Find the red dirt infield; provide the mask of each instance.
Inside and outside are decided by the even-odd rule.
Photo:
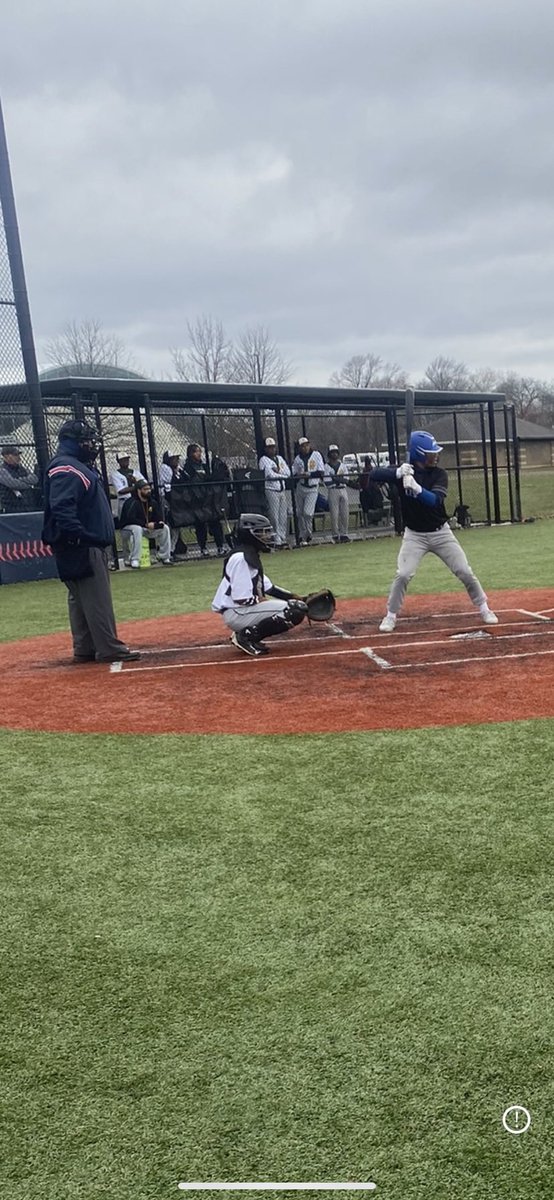
[[[384,601],[375,598],[339,601],[333,625],[301,626],[288,635],[269,640],[270,656],[251,660],[229,645],[227,629],[215,613],[149,619],[120,626],[120,634],[143,653],[140,662],[113,666],[94,664],[72,666],[70,636],[64,632],[0,645],[0,668],[9,685],[5,695],[1,724],[7,728],[56,732],[218,734],[322,733],[486,723],[554,716],[554,591],[534,590],[491,593],[490,602],[499,616],[499,626],[484,627],[463,593],[410,597],[393,635],[377,632]]]

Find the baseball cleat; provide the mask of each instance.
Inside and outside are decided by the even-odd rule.
[[[267,649],[254,642],[243,633],[238,632],[234,632],[231,637],[231,643],[237,648],[241,650],[245,653],[253,657],[260,656],[267,652]]]
[[[140,562],[137,560],[132,560],[130,564],[131,568],[134,569],[140,569]]]
[[[396,616],[392,614],[387,614],[380,623],[379,627],[379,631],[385,633],[390,633],[394,631],[396,623]]]
[[[480,610],[482,619],[485,624],[491,625],[495,625],[499,623],[498,618],[495,613],[491,611],[488,607],[486,607]]]

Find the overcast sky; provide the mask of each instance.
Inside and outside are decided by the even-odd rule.
[[[45,365],[44,344],[70,319],[94,315],[128,342],[137,366],[154,375],[171,369],[169,347],[184,345],[186,321],[204,312],[220,317],[231,335],[247,324],[266,324],[295,368],[292,382],[322,384],[351,354],[372,351],[418,375],[436,354],[554,378],[554,97],[552,0],[270,0],[19,0],[2,14],[1,86],[33,320],[41,365]]]

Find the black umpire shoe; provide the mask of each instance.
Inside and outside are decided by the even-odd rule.
[[[235,647],[241,650],[245,653],[253,657],[262,656],[270,651],[260,643],[255,642],[243,632],[233,632],[230,640]]]
[[[96,661],[105,663],[120,662],[126,662],[139,660],[141,657],[140,651],[127,650],[115,655],[104,658],[100,658]]]

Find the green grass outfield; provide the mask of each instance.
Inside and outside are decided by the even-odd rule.
[[[179,1196],[179,1179],[372,1179],[382,1200],[551,1200],[554,1169],[552,786],[553,722],[537,721],[452,729],[297,737],[109,737],[2,732],[0,744],[4,820],[0,904],[3,917],[1,1051],[3,1062],[1,1200],[160,1200]],[[275,556],[270,569],[276,581],[299,588],[329,583],[341,597],[385,592],[400,542],[389,540]],[[468,532],[461,539],[486,587],[548,586],[552,578],[554,524]],[[203,562],[113,579],[119,619],[190,611],[208,606],[222,565]],[[0,588],[4,639],[65,628],[64,590],[58,583]],[[501,1126],[502,1113],[511,1102],[527,1105],[534,1121],[528,1133],[511,1137]],[[416,581],[418,591],[453,590],[457,585],[440,565],[427,560]],[[429,721],[440,718],[440,701],[429,678]],[[329,704],[347,710],[348,696],[329,695]],[[3,706],[9,709],[9,677],[4,680]]]

